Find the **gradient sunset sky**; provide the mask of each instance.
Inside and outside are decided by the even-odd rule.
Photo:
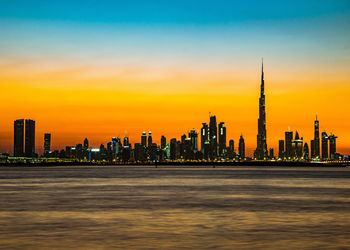
[[[193,128],[199,130],[202,122],[208,122],[209,112],[217,116],[217,122],[224,121],[227,128],[227,140],[234,139],[237,147],[241,132],[246,140],[247,153],[251,155],[256,146],[259,89],[261,70],[261,58],[264,57],[267,123],[267,144],[277,152],[278,139],[284,139],[284,132],[290,129],[298,132],[309,145],[313,135],[313,122],[317,113],[320,123],[320,131],[332,132],[339,137],[337,141],[338,152],[350,155],[350,1],[221,1],[193,1],[187,0],[165,1],[88,1],[34,1],[0,0],[0,82],[1,94],[0,152],[13,152],[13,120],[23,118],[36,119],[36,150],[41,153],[44,133],[52,133],[52,148],[57,149],[83,142],[86,136],[93,147],[105,144],[113,137],[129,136],[132,144],[140,141],[141,132],[151,130],[155,141],[159,143],[161,135],[178,138]]]

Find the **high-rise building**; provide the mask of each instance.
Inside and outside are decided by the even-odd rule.
[[[314,123],[314,154],[312,157],[313,158],[318,158],[319,160],[320,156],[320,145],[319,128],[319,122],[317,118],[317,116],[316,114],[316,119]]]
[[[226,128],[224,122],[220,122],[218,127],[219,133],[219,154],[220,156],[224,156],[225,155],[226,147]]]
[[[177,142],[176,138],[172,138],[170,141],[170,159],[172,160],[176,160],[177,158]]]
[[[194,129],[189,132],[189,136],[188,136],[190,140],[191,144],[191,149],[195,154],[198,150],[198,134]]]
[[[48,156],[50,151],[51,139],[51,134],[49,133],[45,133],[44,136],[44,156]]]
[[[262,160],[267,159],[268,155],[266,137],[266,120],[265,103],[264,82],[264,77],[263,64],[262,62],[262,66],[261,83],[260,88],[259,109],[258,127],[257,142],[257,147],[255,152],[257,160]]]
[[[143,132],[141,136],[141,144],[145,147],[147,147],[147,136],[146,132]]]
[[[291,159],[293,155],[292,148],[293,133],[292,131],[288,131],[286,132],[285,133],[285,158],[287,159]]]
[[[296,139],[292,140],[292,158],[294,159],[298,159],[298,160],[302,159],[303,155],[303,138],[300,138],[298,133],[296,130],[295,138]]]
[[[130,145],[129,138],[128,136],[125,136],[123,142],[124,149],[125,148],[129,148]]]
[[[242,159],[246,158],[245,157],[245,144],[243,136],[241,134],[239,141],[239,157]]]
[[[303,152],[303,156],[304,160],[307,160],[305,161],[309,160],[309,148],[307,143],[304,144]]]
[[[202,123],[201,134],[201,152],[204,154],[205,143],[208,142],[209,144],[209,129],[207,124],[206,123]]]
[[[35,155],[35,122],[34,120],[26,119],[25,122],[25,156],[28,157],[34,157]]]
[[[166,137],[165,136],[161,136],[161,149],[164,149],[166,146]]]
[[[210,116],[209,131],[209,135],[210,151],[210,159],[215,159],[217,155],[217,127],[216,116]]]
[[[151,131],[149,131],[148,136],[148,147],[150,148],[152,145],[152,135]]]
[[[271,148],[269,150],[269,157],[270,159],[274,159],[274,150],[275,149]]]
[[[83,144],[83,149],[86,151],[89,147],[89,143],[87,138],[85,138]]]
[[[284,140],[279,140],[279,151],[278,158],[283,159],[284,159],[285,152],[284,147]]]
[[[326,132],[322,132],[322,160],[328,160],[328,136]]]
[[[24,119],[14,120],[14,149],[13,154],[15,157],[19,157],[23,156],[24,152]]]
[[[338,138],[334,135],[332,134],[328,136],[329,140],[329,156],[330,160],[336,160],[336,138]]]

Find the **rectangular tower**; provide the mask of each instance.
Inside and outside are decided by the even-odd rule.
[[[28,157],[34,157],[35,155],[35,122],[34,120],[26,119],[25,122],[25,156]]]
[[[16,157],[20,157],[24,155],[24,119],[14,120],[14,148],[13,155]]]

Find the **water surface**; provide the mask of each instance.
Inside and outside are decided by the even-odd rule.
[[[350,249],[350,168],[279,168],[225,167],[219,168],[179,167],[0,167],[0,248],[34,249],[63,248],[94,249],[127,248],[148,249],[154,248],[171,249],[182,249],[186,248],[207,249],[217,248],[226,249],[238,248],[243,249],[261,248],[286,249]]]

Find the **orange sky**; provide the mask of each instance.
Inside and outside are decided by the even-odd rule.
[[[52,148],[57,149],[82,142],[86,136],[89,140],[91,146],[98,147],[101,143],[105,144],[115,136],[123,137],[128,135],[132,144],[140,141],[141,132],[151,130],[155,141],[159,143],[161,135],[165,135],[168,141],[174,137],[179,137],[193,128],[199,131],[202,122],[208,122],[208,113],[216,114],[218,122],[225,121],[227,129],[227,141],[234,138],[236,150],[241,132],[246,140],[247,153],[251,155],[256,146],[260,70],[259,59],[243,66],[238,62],[233,62],[230,67],[196,68],[189,65],[154,67],[147,65],[127,65],[116,67],[110,65],[65,63],[30,62],[17,60],[15,64],[3,64],[0,68],[0,82],[2,106],[0,129],[0,151],[5,152],[12,152],[13,138],[13,120],[23,118],[30,118],[36,120],[36,147],[38,152],[42,152],[43,134],[47,132],[52,133]],[[265,60],[266,107],[267,117],[267,137],[268,147],[274,147],[277,154],[278,139],[284,139],[284,132],[290,127],[293,131],[298,130],[299,134],[309,143],[313,135],[313,121],[317,112],[320,122],[320,131],[325,130],[338,136],[337,147],[339,153],[350,154],[350,133],[349,129],[350,119],[347,113],[350,107],[349,97],[350,93],[349,75],[343,67],[335,68],[296,67],[292,68],[287,64]]]

